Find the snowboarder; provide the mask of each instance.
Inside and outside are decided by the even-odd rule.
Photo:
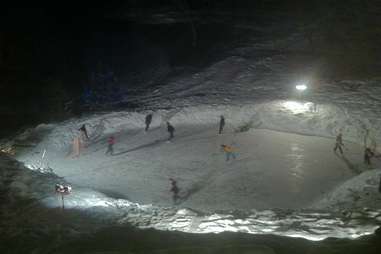
[[[366,147],[364,151],[364,163],[368,165],[371,165],[371,158],[374,157],[375,154],[374,153],[370,148]]]
[[[340,152],[342,154],[343,154],[343,150],[342,148],[344,145],[342,141],[342,133],[339,133],[336,138],[336,142],[335,145],[334,150],[335,154],[338,148]]]
[[[225,125],[225,119],[223,115],[220,116],[219,130],[219,134],[222,134],[223,129]]]
[[[114,143],[115,145],[115,140],[114,136],[110,136],[112,137],[109,137],[107,143],[108,141],[108,146],[107,150],[105,154],[107,155],[109,154],[113,155],[114,152],[113,147]]]
[[[229,161],[231,156],[232,157],[234,158],[232,159],[236,159],[236,154],[235,156],[234,150],[232,146],[227,146],[229,145],[222,144],[221,147],[224,152],[225,152],[226,156],[226,161]]]
[[[81,133],[81,136],[84,137],[86,137],[87,140],[89,140],[89,138],[85,124],[84,124],[78,129]]]
[[[145,119],[145,122],[146,126],[145,131],[148,131],[150,125],[152,121],[152,114],[148,114]]]
[[[169,140],[171,140],[174,136],[175,129],[168,121],[167,123],[167,129],[170,135]]]
[[[169,178],[169,179],[171,182],[171,187],[170,192],[174,193],[173,194],[173,198],[172,196],[174,204],[177,204],[179,198],[179,194],[178,196],[180,190],[179,189],[177,185],[176,179],[175,181],[173,178]]]

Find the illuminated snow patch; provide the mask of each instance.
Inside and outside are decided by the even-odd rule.
[[[291,101],[287,101],[283,103],[282,102],[282,107],[289,111],[290,111],[294,114],[298,114],[303,113],[312,112],[314,105],[312,102],[303,102]]]
[[[373,234],[378,227],[379,221],[377,220],[380,216],[380,211],[360,211],[349,217],[342,217],[329,213],[309,212],[273,211],[269,210],[263,211],[254,211],[248,212],[247,216],[237,218],[234,214],[204,214],[200,212],[195,212],[185,208],[176,210],[174,207],[162,207],[151,205],[141,205],[127,200],[110,198],[103,194],[92,190],[83,190],[79,189],[71,195],[65,196],[65,207],[71,209],[85,210],[95,214],[101,218],[114,218],[115,223],[120,224],[128,223],[140,228],[153,228],[159,230],[164,230],[179,231],[189,233],[211,233],[234,232],[241,232],[253,234],[270,234],[291,237],[299,237],[314,241],[324,240],[329,237],[354,239],[361,236]],[[60,207],[60,200],[57,194],[56,197],[45,199],[43,202],[51,207]],[[357,220],[359,216],[364,219],[361,221]]]
[[[303,91],[307,89],[307,86],[304,84],[299,84],[301,85],[296,85],[295,88],[299,91]]]

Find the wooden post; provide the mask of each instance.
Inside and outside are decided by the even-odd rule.
[[[65,194],[61,193],[62,205],[62,209],[63,211],[65,207],[64,206],[64,195]]]

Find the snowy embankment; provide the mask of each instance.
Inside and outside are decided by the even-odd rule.
[[[238,232],[245,232],[255,234],[272,234],[296,237],[301,237],[312,240],[320,240],[328,237],[353,238],[373,233],[381,218],[373,212],[363,210],[356,213],[343,215],[339,213],[321,212],[284,211],[280,210],[272,211],[268,210],[262,211],[251,210],[245,213],[205,214],[186,209],[167,208],[149,205],[141,205],[121,199],[115,199],[93,190],[74,186],[72,194],[65,196],[66,216],[58,210],[61,206],[61,196],[54,193],[54,184],[65,180],[53,174],[44,174],[29,170],[19,163],[0,154],[0,162],[1,172],[0,179],[3,198],[1,215],[3,219],[0,225],[2,232],[8,236],[44,236],[48,239],[53,237],[52,242],[45,244],[49,246],[59,245],[64,239],[72,238],[84,233],[90,233],[106,226],[115,226],[127,223],[143,228],[154,228],[164,230],[175,230],[196,233],[216,233],[225,231]],[[84,221],[83,214],[87,215],[91,221]],[[52,210],[47,210],[40,205],[43,204]]]

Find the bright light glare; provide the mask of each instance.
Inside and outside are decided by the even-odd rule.
[[[313,106],[311,102],[301,103],[303,102],[291,101],[287,101],[283,103],[282,106],[293,113],[294,114],[305,113],[311,111],[311,107]]]
[[[307,86],[304,84],[300,84],[302,85],[296,85],[295,88],[299,91],[303,91],[307,89]]]

